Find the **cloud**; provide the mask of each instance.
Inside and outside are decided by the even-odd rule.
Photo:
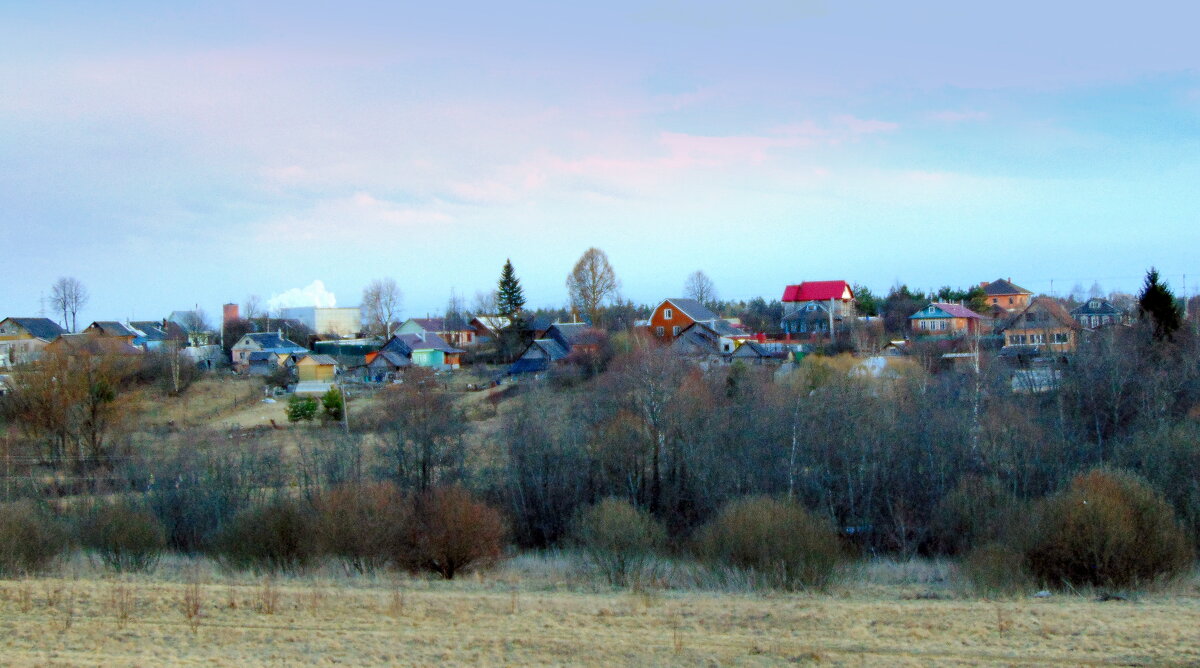
[[[956,123],[978,121],[982,121],[988,119],[990,115],[986,112],[973,110],[944,110],[932,113],[929,116],[932,120],[949,123]]]
[[[328,291],[322,280],[315,280],[307,286],[302,288],[293,288],[271,296],[267,301],[268,308],[273,311],[281,308],[314,306],[319,307],[336,307],[336,297],[333,292]]]
[[[258,241],[265,243],[293,243],[328,242],[333,238],[354,240],[358,243],[367,239],[410,232],[415,228],[431,224],[444,224],[453,221],[453,216],[438,209],[438,205],[407,206],[377,197],[368,192],[360,191],[346,197],[317,199],[302,213],[286,215],[261,223],[255,236]]]

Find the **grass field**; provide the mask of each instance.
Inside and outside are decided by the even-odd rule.
[[[1100,604],[1091,595],[989,599],[956,594],[952,585],[925,582],[889,570],[884,576],[868,573],[825,594],[719,593],[675,590],[609,591],[564,572],[522,559],[485,574],[450,583],[397,576],[348,578],[335,572],[273,581],[180,563],[165,564],[158,575],[117,579],[77,559],[57,577],[0,581],[0,656],[5,665],[548,665],[770,665],[796,662],[861,665],[1195,665],[1200,663],[1200,591],[1194,578],[1160,593]]]

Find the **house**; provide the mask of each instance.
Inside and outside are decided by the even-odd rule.
[[[652,336],[666,343],[670,343],[683,332],[696,322],[714,322],[721,319],[718,315],[695,300],[682,298],[669,298],[660,303],[652,312],[648,329]]]
[[[565,359],[571,355],[590,355],[599,353],[603,342],[603,333],[599,332],[586,323],[554,323],[546,327],[541,337],[534,339],[526,349],[510,367],[508,373],[513,374],[544,371],[554,363]]]
[[[187,341],[187,346],[198,347],[213,345],[217,337],[217,333],[211,330],[201,310],[186,310],[184,311],[172,311],[163,324],[163,328],[167,331],[170,338],[174,338],[174,327],[178,327]]]
[[[62,334],[43,347],[44,354],[51,354],[71,356],[78,355],[110,355],[133,356],[142,354],[143,350],[131,344],[126,336],[103,336],[94,331],[71,334]]]
[[[753,340],[747,340],[740,344],[730,356],[730,362],[740,362],[755,365],[760,365],[773,362],[780,361],[782,358],[772,353],[766,345]]]
[[[800,284],[786,286],[782,299],[785,315],[802,310],[809,304],[818,301],[827,305],[827,313],[831,313],[835,319],[848,320],[855,316],[855,298],[851,287],[845,280],[834,281],[807,281]]]
[[[1040,297],[1032,300],[1025,308],[1002,323],[1000,329],[1006,346],[1033,345],[1043,351],[1062,352],[1073,352],[1078,342],[1078,331],[1083,328],[1066,310],[1058,301],[1047,297]]]
[[[158,350],[166,346],[168,341],[173,341],[182,346],[188,342],[188,336],[177,324],[169,321],[131,321],[126,325],[138,334],[133,341],[133,345],[141,348],[146,351]]]
[[[257,350],[249,352],[246,356],[245,371],[250,375],[265,376],[273,374],[282,366],[284,366],[287,356],[283,355],[271,350]]]
[[[1127,324],[1130,320],[1129,314],[1106,299],[1100,298],[1090,298],[1083,304],[1070,311],[1070,315],[1080,326],[1090,329],[1096,329],[1121,324]]]
[[[570,351],[554,339],[544,338],[533,340],[521,355],[509,368],[508,373],[512,375],[523,373],[539,372],[547,370],[554,363],[567,358]]]
[[[333,382],[337,374],[337,361],[329,355],[317,354],[307,354],[298,358],[294,364],[299,382],[315,381],[320,382]]]
[[[250,353],[263,351],[274,352],[283,359],[294,353],[304,353],[308,350],[285,338],[278,332],[263,332],[261,333],[248,333],[242,336],[231,348],[232,365],[239,369],[245,369],[248,365]]]
[[[738,349],[750,343],[750,335],[734,327],[725,320],[718,319],[694,323],[676,337],[671,346],[672,352],[682,357],[711,362],[729,362]],[[757,350],[767,351],[763,344],[755,343],[757,347],[742,355],[747,356]]]
[[[1011,282],[1011,278],[1006,280],[999,278],[991,282],[982,282],[980,286],[984,293],[988,304],[994,313],[1015,312],[1024,309],[1029,303],[1033,293]]]
[[[476,343],[476,330],[468,325],[462,325],[459,318],[460,327],[451,327],[446,318],[435,317],[427,318],[411,318],[400,324],[395,333],[400,334],[432,333],[439,336],[448,343],[456,347],[470,346]]]
[[[391,351],[381,351],[373,353],[368,356],[369,360],[364,367],[366,379],[375,382],[384,382],[396,379],[403,370],[412,366],[411,360],[404,355]]]
[[[909,317],[913,333],[921,335],[954,336],[982,333],[984,324],[987,319],[964,306],[958,304],[938,302],[931,302],[929,305]]]
[[[460,367],[463,350],[451,346],[436,334],[427,333],[425,334],[397,334],[392,336],[378,352],[388,351],[402,355],[410,361],[412,365],[429,367],[439,369],[451,369]],[[375,355],[369,355],[366,360],[368,366],[375,359]]]
[[[142,334],[134,330],[127,325],[117,321],[95,321],[82,331],[84,333],[92,336],[123,340],[127,343],[136,347],[140,347],[134,341]]]
[[[835,304],[832,309],[828,302],[816,301],[809,301],[800,305],[794,310],[784,316],[780,324],[785,334],[815,337],[828,337],[831,331],[836,331],[845,323],[844,316],[838,313],[842,310]]]
[[[503,330],[510,326],[510,321],[507,317],[499,316],[480,315],[472,319],[468,326],[473,332],[473,340],[475,344],[482,344],[497,340]]]
[[[49,318],[32,318],[10,317],[0,321],[0,368],[6,368],[10,366],[35,360],[46,345],[66,331]]]

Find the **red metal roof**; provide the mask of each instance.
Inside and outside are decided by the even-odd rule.
[[[848,290],[853,298],[853,294],[848,283],[844,281],[810,281],[797,285],[789,285],[785,289],[782,301],[787,302],[824,301],[832,299],[841,300]]]

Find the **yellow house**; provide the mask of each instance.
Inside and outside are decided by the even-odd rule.
[[[1078,333],[1082,328],[1058,302],[1050,298],[1039,297],[1032,300],[1026,308],[1009,319],[1002,327],[1005,346],[1024,345],[1035,345],[1047,350],[1058,352],[1074,352],[1078,342]]]
[[[54,322],[46,318],[10,318],[0,321],[0,368],[33,360],[48,343],[65,332]]]
[[[318,354],[309,354],[303,356],[295,362],[299,382],[331,382],[335,381],[337,363],[335,359],[328,355]]]

